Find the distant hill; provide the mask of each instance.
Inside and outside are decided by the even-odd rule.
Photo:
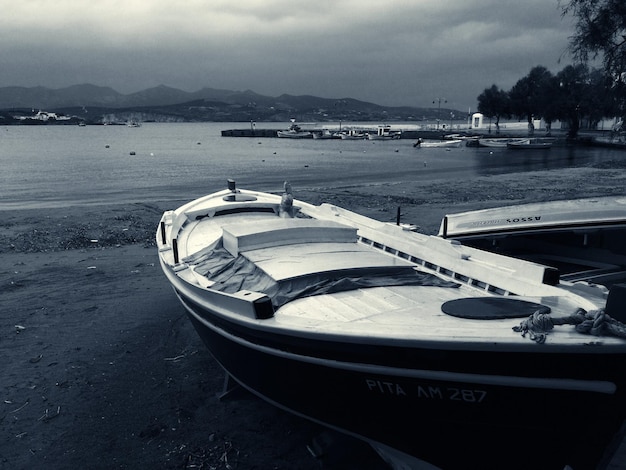
[[[0,88],[0,109],[19,108],[29,108],[46,109],[89,106],[119,108],[143,106],[160,106],[169,105],[207,98],[212,99],[220,99],[234,92],[223,90],[204,89],[191,93],[164,86],[160,86],[127,95],[122,94],[109,87],[103,87],[90,84],[82,84],[60,89],[51,89],[43,87],[8,87]]]
[[[250,90],[238,91],[204,88],[194,92],[188,92],[162,85],[130,94],[122,94],[111,88],[87,84],[82,84],[59,89],[52,89],[44,87],[0,87],[0,110],[5,110],[4,115],[10,110],[43,110],[77,116],[81,120],[94,123],[129,119],[129,117],[145,121],[287,121],[292,118],[302,121],[334,121],[338,120],[419,121],[441,118],[445,123],[453,113],[459,119],[466,119],[462,111],[447,109],[404,107],[388,107],[349,98],[331,99],[306,95],[296,96],[284,94],[277,97],[271,97],[260,95]]]

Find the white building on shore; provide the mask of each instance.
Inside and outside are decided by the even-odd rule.
[[[491,130],[495,131],[496,128],[495,123],[492,119],[487,118],[481,113],[473,113],[471,117],[470,129],[481,130]],[[499,126],[500,130],[515,131],[528,131],[528,121],[500,121]],[[533,120],[534,130],[546,129],[546,123],[541,119],[537,119]],[[559,121],[551,122],[551,129],[559,129],[561,126]]]

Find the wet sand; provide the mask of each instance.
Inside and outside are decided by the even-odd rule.
[[[160,269],[153,238],[162,210],[175,208],[186,201],[162,201],[114,206],[69,207],[55,210],[0,211],[0,355],[3,363],[0,376],[0,468],[14,469],[109,468],[317,469],[322,468],[381,468],[375,459],[351,463],[347,462],[364,454],[341,442],[325,461],[316,460],[306,448],[321,431],[316,425],[289,415],[240,390],[220,400],[225,375],[198,338]],[[460,181],[433,181],[426,184],[388,183],[318,188],[301,192],[294,188],[297,197],[310,202],[331,202],[383,221],[395,221],[397,208],[401,207],[402,221],[417,224],[423,233],[435,234],[444,213],[520,203],[612,195],[626,195],[626,165],[616,162],[611,165],[544,172],[489,176]],[[621,451],[609,468],[626,470],[626,452]]]

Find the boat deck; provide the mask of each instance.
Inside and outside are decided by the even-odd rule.
[[[533,347],[534,343],[513,330],[531,311],[514,318],[483,320],[453,317],[443,312],[440,306],[449,301],[465,298],[490,298],[495,293],[474,282],[459,282],[457,287],[442,287],[434,285],[407,286],[403,285],[376,286],[296,298],[279,307],[272,318],[255,321],[261,329],[300,330],[301,335],[339,335],[357,340],[365,336],[398,342],[419,340],[465,347],[470,343],[485,348],[485,338],[492,338],[494,343],[505,343],[513,347]],[[314,275],[329,276],[365,276],[367,272],[401,268],[421,271],[448,281],[459,281],[452,273],[445,277],[446,271],[418,264],[405,258],[407,254],[387,251],[385,247],[364,243],[354,227],[332,221],[309,219],[281,219],[272,213],[227,215],[216,218],[202,218],[186,223],[184,235],[179,238],[181,255],[193,268],[193,275],[201,280],[197,285],[212,286],[211,275],[198,276],[203,262],[221,240],[233,256],[241,255],[253,263],[276,282],[288,282]],[[508,296],[513,309],[519,299],[549,307],[555,315],[567,316],[580,307],[569,295],[557,295],[552,296]],[[579,345],[589,339],[575,332],[573,326],[563,326],[553,333],[552,345]],[[600,342],[622,344],[621,340],[603,337]],[[194,276],[178,273],[190,280]]]

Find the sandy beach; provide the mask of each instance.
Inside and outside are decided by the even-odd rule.
[[[166,468],[259,469],[381,468],[376,459],[350,463],[349,458],[363,455],[343,443],[324,459],[315,459],[306,447],[322,432],[318,426],[283,412],[240,390],[220,400],[225,375],[198,338],[159,267],[153,236],[162,211],[180,206],[184,201],[160,201],[112,206],[92,206],[0,212],[0,354],[4,361],[0,375],[0,469],[75,468],[106,469]],[[303,192],[294,187],[296,197],[313,203],[330,202],[383,221],[395,221],[397,208],[401,207],[402,221],[418,225],[423,233],[435,234],[445,213],[529,202],[626,194],[626,160],[600,166],[480,177],[456,181],[432,181],[427,184],[392,183],[316,188]],[[626,452],[621,451],[609,468],[626,470]]]

